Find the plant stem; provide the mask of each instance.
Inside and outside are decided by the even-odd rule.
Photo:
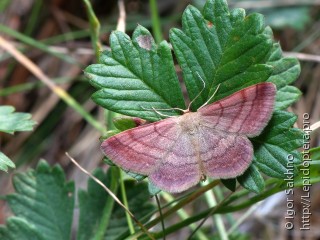
[[[232,226],[228,231],[229,232],[227,232],[230,237],[232,234],[240,225],[242,223],[259,207],[262,202],[259,202],[254,205],[239,218]]]
[[[95,14],[92,8],[92,6],[89,0],[83,0],[83,1],[85,5],[86,9],[90,24],[90,28],[92,43],[93,47],[95,51],[96,58],[99,59],[100,53],[102,48],[101,45],[99,38],[100,32],[100,23]]]
[[[219,202],[223,201],[224,197],[222,190],[220,186],[218,186],[214,188],[213,191]],[[231,226],[236,223],[235,222],[235,221],[232,214],[230,213],[228,213],[224,215],[226,218],[226,219]]]
[[[118,168],[119,173],[119,177],[121,193],[122,197],[123,203],[126,207],[128,210],[129,208],[128,202],[127,200],[126,191],[123,178],[122,175],[122,170]],[[129,214],[125,211],[127,222],[129,228],[130,234],[134,234],[135,232],[133,224],[132,219]]]
[[[229,239],[221,215],[217,214],[213,216],[221,240],[227,240]],[[217,202],[215,197],[212,191],[209,191],[205,193],[205,196],[209,207],[213,207],[217,205]]]
[[[36,26],[37,20],[38,22],[40,12],[43,5],[43,1],[41,0],[36,0],[33,5],[31,15],[30,13],[30,18],[28,19],[28,23],[24,32],[25,35],[31,36],[35,26]]]
[[[193,216],[190,217],[185,220],[173,225],[166,229],[166,232],[169,233],[175,232],[180,229],[184,228],[184,227],[196,222],[196,221],[207,218],[209,213],[211,215],[215,213],[224,205],[226,201],[230,196],[229,194],[222,202],[221,202],[215,206],[197,215]],[[159,233],[154,233],[154,236],[157,238],[162,236],[162,232],[157,232]],[[193,232],[191,236],[187,239],[191,239],[190,237],[196,232]],[[141,239],[146,239],[146,237],[145,237]],[[205,186],[206,187],[209,185]],[[199,226],[196,228],[197,229]],[[130,239],[132,238],[127,238]]]
[[[250,198],[247,197],[250,191],[245,189],[234,193],[230,196],[226,198],[216,206],[212,208],[206,210],[196,215],[192,216],[187,219],[176,224],[166,228],[166,233],[169,234],[202,219],[208,216],[208,214],[227,213],[238,211],[248,207],[278,192],[283,191],[288,188],[284,180],[281,180],[272,178],[267,180],[266,183],[267,190]],[[194,200],[195,195],[200,194],[195,192],[189,196],[167,212],[178,209],[176,207],[178,205],[183,205],[191,199]],[[235,201],[239,201],[241,197],[246,197],[246,200],[243,201],[236,205],[230,206],[231,203]],[[147,224],[148,228],[154,226],[158,221],[155,219]],[[320,181],[318,174],[315,178],[311,179],[310,184],[315,183]],[[136,234],[127,238],[128,239],[135,239],[143,233],[137,232]],[[205,192],[211,188],[207,189],[208,185],[203,187],[198,191]],[[300,187],[303,185],[302,181],[297,181],[295,185],[296,187]],[[153,234],[157,238],[162,236],[162,232],[158,232]],[[146,239],[144,236],[142,239]],[[317,167],[319,168],[318,163]],[[300,180],[300,178],[296,179]]]
[[[193,201],[197,198],[201,196],[202,196],[202,194],[211,189],[220,183],[220,181],[219,180],[215,180],[205,186],[200,188],[194,192],[174,206],[162,214],[162,217],[165,218],[174,213],[181,208],[189,203]],[[157,218],[153,220],[146,225],[147,230],[148,229],[154,226],[162,220],[160,219],[162,218],[158,217]],[[133,235],[127,238],[127,240],[136,239],[144,233],[142,231],[138,231]]]
[[[99,225],[95,234],[93,238],[93,240],[103,240],[110,221],[114,205],[114,201],[112,197],[109,196],[106,201],[103,211],[102,217],[100,220]],[[116,193],[118,189],[118,185],[119,171],[116,167],[111,167],[109,171],[110,176],[111,174],[110,181],[110,185],[109,189],[113,192]]]
[[[178,216],[179,215],[182,220],[185,220],[191,217],[182,209],[179,209],[177,212]],[[208,240],[208,239],[205,235],[201,230],[200,230],[196,232],[196,236],[197,236],[199,240]],[[163,192],[161,194],[164,199],[169,202],[173,201],[174,199],[170,194]],[[191,224],[188,226],[192,229],[190,230],[195,230],[196,226],[195,224]]]
[[[157,0],[150,0],[149,2],[150,6],[150,10],[152,19],[152,28],[156,43],[160,43],[163,39],[162,35],[161,26],[160,22],[158,9],[157,4]]]

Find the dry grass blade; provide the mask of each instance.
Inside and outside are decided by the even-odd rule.
[[[291,52],[284,52],[284,56],[289,57],[294,57],[300,59],[298,60],[307,61],[316,62],[320,62],[320,55],[307,54],[303,53]]]
[[[320,128],[320,121],[319,121],[315,123],[310,126],[310,129],[312,132]]]
[[[48,87],[63,100],[71,107],[77,111],[85,119],[93,126],[98,130],[102,132],[104,131],[104,127],[98,122],[89,114],[83,108],[75,99],[60,87],[50,80],[48,76],[44,74],[42,70],[37,66],[28,58],[20,52],[9,42],[0,36],[0,46],[8,52],[19,62],[23,65]]]

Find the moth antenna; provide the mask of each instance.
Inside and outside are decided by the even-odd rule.
[[[178,110],[182,112],[185,112],[186,110],[179,108],[157,108],[156,110],[162,110],[167,111],[174,110]],[[145,110],[154,110],[156,109],[153,107],[150,109],[146,108],[142,106],[140,107],[143,108]]]
[[[217,93],[219,89],[221,84],[219,84],[216,89],[214,93],[212,95],[203,105],[198,108],[198,110],[207,105],[212,99],[216,94]]]
[[[197,98],[201,95],[205,88],[205,82],[198,72],[196,72],[196,73],[202,82],[203,83],[203,87],[202,89],[196,96],[189,104],[187,110],[188,111],[189,111],[192,104]]]
[[[152,110],[156,113],[161,116],[169,118],[167,117],[174,117],[172,116],[163,114],[153,107],[150,109],[144,108],[142,105],[141,108],[143,108],[145,110],[150,110],[148,111]],[[162,110],[161,108],[160,110]]]
[[[154,110],[158,115],[166,117],[172,117],[172,116],[164,114],[163,114],[153,107],[152,106],[152,110]]]
[[[116,202],[127,212],[134,221],[138,224],[142,231],[148,235],[151,239],[156,240],[144,226],[133,214],[117,197],[109,188],[105,186],[103,182],[102,182],[94,176],[89,172],[82,167],[81,167],[79,163],[77,163],[75,159],[73,159],[66,151],[66,156],[70,159],[72,163],[76,165],[78,168],[92,179],[104,189],[114,200]]]

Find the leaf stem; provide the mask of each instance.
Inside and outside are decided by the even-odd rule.
[[[227,240],[229,239],[224,225],[223,222],[222,216],[218,214],[217,214],[213,216],[218,232],[221,240]],[[217,202],[215,197],[212,191],[208,191],[205,193],[205,197],[207,201],[209,207],[213,207],[217,205]]]
[[[174,213],[181,208],[189,203],[193,201],[197,198],[201,196],[202,196],[202,194],[211,189],[220,183],[220,180],[215,180],[205,186],[200,188],[189,195],[174,206],[162,214],[162,217],[165,218]],[[162,218],[158,217],[146,224],[146,228],[149,229],[157,224],[162,220],[160,219]],[[142,231],[138,231],[133,235],[127,238],[127,240],[132,239],[136,239],[144,233]]]
[[[161,28],[157,3],[157,0],[150,0],[149,2],[150,6],[150,10],[152,19],[152,28],[156,43],[160,43],[163,39]]]
[[[122,171],[120,168],[118,168],[119,174],[120,187],[122,199],[124,204],[128,210],[129,208],[126,192]],[[131,216],[125,211],[127,223],[129,228],[130,234],[134,234],[135,232]]]
[[[183,209],[179,209],[177,212],[177,213],[180,217],[182,220],[186,220],[186,219],[190,218],[190,217],[187,212]],[[195,233],[198,239],[201,240],[208,240],[208,239],[205,235],[201,230],[200,230]],[[161,194],[164,199],[169,202],[174,201],[174,199],[170,194],[163,192]],[[190,224],[189,226],[191,230],[195,230],[197,226],[193,223],[194,224]]]
[[[189,217],[190,218],[185,219],[185,220],[173,225],[168,228],[167,228],[166,232],[169,233],[175,232],[180,229],[184,228],[184,227],[194,223],[199,220],[204,219],[204,220],[209,216],[208,214],[212,215],[212,214],[216,213],[225,202],[231,195],[232,193],[228,196],[221,202],[215,206],[197,215]],[[162,236],[162,232],[157,232],[159,233],[154,233],[154,236],[157,238]],[[195,231],[189,237],[188,239],[192,239],[193,234],[196,233],[197,229],[201,224],[195,229]],[[143,238],[141,239],[145,239],[147,238]]]
[[[213,189],[213,191],[214,193],[217,198],[218,202],[220,202],[225,198],[222,191],[221,186],[218,186]],[[230,213],[228,213],[223,216],[225,216],[227,221],[231,226],[235,224],[235,221],[232,214]]]

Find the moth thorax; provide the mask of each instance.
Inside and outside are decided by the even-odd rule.
[[[186,132],[191,135],[197,133],[198,129],[198,128],[200,125],[200,121],[199,114],[196,112],[189,112],[187,113],[186,113],[180,117],[179,118],[179,124],[184,132]]]

